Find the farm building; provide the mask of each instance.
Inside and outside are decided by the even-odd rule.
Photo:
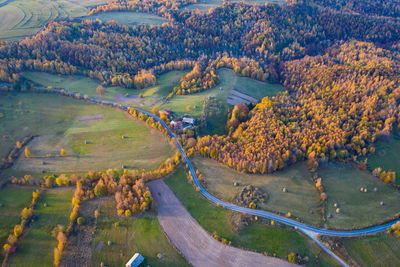
[[[137,267],[144,261],[144,257],[140,254],[139,253],[135,253],[133,257],[126,263],[126,267]]]
[[[194,125],[195,123],[195,119],[190,117],[183,117],[182,120],[182,122],[190,125]]]

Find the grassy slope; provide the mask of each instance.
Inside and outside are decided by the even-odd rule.
[[[375,236],[360,238],[352,238],[342,239],[342,242],[348,254],[361,266],[400,266],[400,239],[388,234],[380,234]]]
[[[195,10],[197,9],[202,12],[207,12],[210,8],[215,8],[222,5],[223,1],[221,0],[201,0],[196,4],[192,4],[185,7],[189,10]],[[252,4],[263,5],[266,3],[284,3],[284,1],[282,0],[245,0],[246,4]],[[232,0],[229,2],[243,2],[240,0]]]
[[[195,117],[199,117],[203,110],[203,104],[209,97],[214,98],[220,104],[216,111],[209,108],[205,110],[206,115],[207,127],[206,129],[200,129],[202,134],[224,134],[225,130],[226,118],[227,110],[229,106],[226,102],[230,91],[234,89],[240,92],[259,99],[266,96],[273,96],[282,89],[282,85],[261,82],[245,77],[239,77],[230,69],[223,68],[218,71],[221,82],[214,88],[209,90],[194,94],[182,96],[175,96],[166,103],[162,104],[160,108],[164,108],[172,110],[181,115],[188,114]],[[190,111],[186,110],[188,106],[192,107]]]
[[[83,19],[94,20],[99,19],[103,21],[108,21],[113,20],[117,21],[121,24],[128,25],[139,25],[143,24],[152,25],[156,25],[161,24],[167,22],[167,19],[154,15],[146,13],[132,12],[108,12],[104,13],[100,13],[82,18]]]
[[[74,17],[86,15],[88,11],[87,7],[107,2],[102,0],[98,1],[88,0],[79,1],[73,0],[62,0],[58,1],[44,0],[32,1],[34,0],[15,0],[0,8],[0,15],[6,13],[10,15],[6,17],[4,25],[2,22],[0,35],[0,39],[7,40],[13,40],[20,39],[28,35],[34,34],[44,25],[50,20],[63,19],[70,17]]]
[[[273,256],[274,252],[278,257],[286,258],[289,253],[294,252],[310,258],[309,266],[336,266],[336,263],[324,253],[320,254],[320,250],[313,242],[303,235],[291,230],[283,229],[275,227],[269,227],[260,223],[255,223],[248,226],[239,234],[235,233],[232,229],[230,221],[231,211],[217,207],[209,202],[194,190],[192,185],[187,182],[186,173],[182,167],[175,173],[165,180],[167,184],[176,195],[182,202],[186,208],[205,230],[211,233],[218,233],[218,235],[232,241],[233,246],[241,247],[260,252],[266,252]],[[320,255],[317,261],[316,255]]]
[[[143,99],[137,99],[138,102],[128,104],[144,108],[151,110],[154,105],[159,105],[162,101],[170,92],[175,84],[179,81],[180,77],[186,74],[186,71],[172,71],[158,76],[156,86],[142,90],[126,89],[119,87],[106,87],[104,95],[100,96],[96,93],[96,88],[101,84],[96,81],[87,77],[77,75],[69,76],[57,75],[40,72],[26,72],[22,75],[28,79],[33,81],[46,87],[50,86],[56,88],[62,88],[88,95],[110,100],[119,94],[127,94],[136,96],[140,93],[144,95]]]
[[[123,266],[135,252],[139,252],[147,259],[143,265],[158,266],[186,266],[188,265],[184,259],[169,242],[162,230],[158,222],[156,215],[150,212],[144,215],[128,218],[121,218],[116,215],[114,200],[110,200],[102,204],[100,211],[100,215],[93,244],[93,261],[94,266],[100,266],[100,262],[104,262],[106,266]],[[100,252],[95,249],[102,240],[105,244]],[[165,256],[161,259],[157,258],[158,252]],[[112,241],[112,245],[108,248],[107,244],[108,240]],[[120,226],[114,226],[114,222],[120,222]]]
[[[69,222],[69,214],[71,206],[71,201],[73,193],[72,189],[60,188],[58,189],[47,190],[42,196],[37,206],[35,214],[36,214],[38,218],[33,224],[27,235],[23,239],[17,253],[11,259],[10,266],[26,267],[43,266],[53,266],[53,249],[57,244],[57,240],[51,234],[51,232],[58,224],[65,225]],[[48,203],[48,207],[44,207],[44,203]]]
[[[0,209],[0,247],[3,247],[4,243],[7,239],[8,235],[12,232],[12,230],[15,225],[20,223],[21,219],[20,215],[23,208],[29,206],[30,202],[31,202],[33,189],[29,188],[24,188],[12,186],[9,185],[4,188],[0,190],[0,202],[3,206]],[[2,258],[2,255],[0,255],[0,262]]]
[[[321,225],[322,216],[318,208],[319,203],[318,192],[311,180],[310,175],[302,165],[298,164],[283,171],[268,175],[250,175],[237,172],[213,160],[198,157],[193,160],[193,162],[203,175],[207,183],[207,187],[209,191],[218,197],[226,200],[232,202],[234,198],[242,189],[246,185],[253,185],[258,187],[263,191],[268,193],[269,199],[264,203],[260,203],[259,208],[273,211],[283,213],[291,212],[293,216],[297,216],[306,222],[316,225]],[[233,182],[238,182],[239,186],[235,187]],[[286,193],[282,192],[283,187],[287,189]]]
[[[390,186],[382,183],[367,172],[357,170],[349,165],[337,163],[330,163],[329,165],[319,170],[319,175],[322,179],[322,184],[324,187],[328,197],[326,205],[327,209],[327,213],[331,213],[334,217],[327,221],[328,226],[334,228],[350,228],[354,227],[359,228],[378,223],[384,220],[390,219],[396,213],[400,212],[400,194]],[[340,210],[340,214],[335,213],[334,203],[338,203]],[[367,193],[360,192],[360,187],[366,187],[368,191]],[[380,206],[380,201],[385,202],[384,207]],[[377,188],[377,193],[372,189]]]
[[[400,184],[400,136],[398,133],[394,133],[392,137],[387,141],[379,141],[375,143],[376,150],[375,154],[368,157],[368,161],[367,163],[368,169],[372,172],[376,168],[380,167],[384,170],[391,170],[396,172],[396,180],[397,184]]]
[[[24,72],[23,75],[26,78],[34,82],[42,85],[46,87],[50,86],[54,88],[62,88],[70,90],[70,91],[79,92],[82,94],[86,94],[90,96],[98,96],[95,89],[101,84],[96,81],[87,77],[76,75],[66,76],[68,75],[60,75],[50,74],[42,72]],[[105,93],[102,98],[108,99],[112,99],[115,95],[120,94],[132,93],[132,90],[128,90],[120,87],[109,87],[105,89]]]
[[[133,120],[124,112],[107,107],[86,103],[69,98],[52,95],[20,94],[18,96],[4,95],[0,98],[0,112],[4,113],[0,126],[0,136],[8,135],[7,141],[0,144],[1,157],[5,157],[15,142],[26,136],[40,134],[39,138],[33,140],[29,145],[33,156],[40,156],[40,158],[25,159],[22,155],[11,170],[23,173],[14,173],[20,175],[29,170],[37,173],[46,170],[53,172],[85,172],[89,170],[103,170],[109,168],[121,168],[122,163],[130,167],[152,169],[158,166],[167,156],[172,154],[172,149],[167,139],[159,132],[148,127],[141,122]],[[79,121],[77,117],[104,113],[104,119],[96,121]],[[48,153],[57,156],[61,147],[67,149],[68,157],[42,158]],[[14,174],[8,169],[3,175]],[[121,135],[125,135],[127,139],[122,139]],[[85,139],[90,143],[85,145]],[[47,165],[41,165],[44,160]]]
[[[230,90],[234,89],[238,91],[249,95],[259,99],[266,96],[270,96],[274,95],[282,89],[282,86],[278,84],[263,83],[246,77],[239,77],[230,69],[223,68],[217,71],[219,73],[221,82],[215,88],[191,95],[180,96],[176,96],[161,107],[163,107],[171,109],[181,114],[188,113],[194,116],[200,116],[202,104],[208,97],[213,97],[224,102],[225,103]],[[192,111],[190,113],[185,109],[188,105],[192,107]],[[195,104],[198,108],[194,109]]]

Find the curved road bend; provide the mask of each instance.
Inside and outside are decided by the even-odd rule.
[[[120,108],[126,111],[130,109],[136,110],[151,117],[160,123],[167,131],[170,137],[174,139],[181,155],[188,167],[192,175],[193,181],[196,186],[199,187],[201,194],[210,201],[223,207],[235,211],[245,213],[276,221],[293,227],[305,233],[315,240],[316,235],[321,235],[341,237],[351,237],[377,233],[384,231],[389,227],[398,222],[400,219],[395,220],[384,224],[355,230],[330,230],[316,227],[305,224],[289,218],[284,217],[268,211],[247,208],[238,206],[221,200],[215,197],[205,190],[203,186],[200,183],[193,167],[189,159],[186,155],[177,137],[161,119],[153,114],[142,109],[120,104],[115,102],[89,97],[85,98],[77,92],[73,92],[63,89],[53,89],[50,92],[59,93],[63,94],[68,93],[73,97],[83,100],[87,100],[95,103],[107,105]],[[319,242],[316,242],[325,250],[328,249]],[[346,265],[336,256],[334,256],[342,265]],[[44,91],[48,92],[50,91],[43,89]],[[328,253],[333,256],[335,254]]]

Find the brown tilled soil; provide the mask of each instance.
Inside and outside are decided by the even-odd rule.
[[[149,184],[152,195],[157,204],[158,210],[158,219],[164,231],[175,246],[193,266],[208,266],[206,267],[216,266],[295,266],[287,262],[273,257],[264,256],[261,254],[240,249],[222,244],[211,237],[194,219],[184,207],[180,201],[176,197],[163,180],[156,180]]]
[[[72,266],[89,267],[93,266],[92,261],[92,243],[94,235],[96,228],[96,222],[94,216],[94,211],[99,207],[101,202],[106,200],[104,199],[97,199],[95,200],[90,200],[84,203],[81,207],[80,216],[84,217],[86,221],[84,226],[75,226],[74,231],[68,238],[68,242],[63,254],[62,260],[60,264],[61,267],[68,267]]]

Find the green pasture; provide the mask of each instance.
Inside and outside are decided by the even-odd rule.
[[[99,19],[102,21],[108,21],[113,20],[117,21],[121,24],[126,25],[140,25],[144,24],[149,25],[158,25],[167,22],[168,20],[160,16],[154,15],[148,13],[132,12],[121,11],[119,12],[108,12],[100,13],[86,17],[82,17],[83,20],[94,20]]]
[[[268,200],[263,203],[258,203],[258,208],[280,213],[286,215],[289,211],[294,218],[298,218],[307,223],[315,225],[322,225],[322,215],[319,206],[320,205],[319,194],[313,183],[310,175],[304,166],[300,164],[289,167],[282,171],[271,174],[259,175],[252,175],[237,172],[211,159],[196,157],[192,161],[195,166],[203,176],[208,191],[217,197],[232,203],[236,195],[238,195],[244,186],[251,185],[258,187],[263,192],[268,193]],[[287,192],[282,192],[285,187]],[[234,186],[235,182],[240,185]]]
[[[221,238],[225,238],[229,241],[231,241],[234,246],[259,252],[261,253],[266,252],[271,255],[287,259],[287,255],[292,252],[299,253],[302,257],[309,256],[309,261],[308,266],[338,266],[335,262],[309,239],[305,236],[295,231],[277,227],[272,227],[262,223],[252,223],[244,228],[240,233],[234,232],[230,219],[232,212],[216,206],[212,204],[195,191],[193,187],[188,181],[184,169],[181,167],[172,175],[165,180],[166,183],[180,200],[193,217],[197,220],[202,227],[211,234],[217,233]]]
[[[386,171],[390,170],[396,172],[396,183],[400,185],[400,135],[396,132],[395,131],[388,141],[385,141],[380,140],[375,143],[376,152],[372,155],[368,156],[367,166],[368,170],[372,172],[376,168],[380,167]]]
[[[11,175],[22,176],[27,173],[35,174],[42,176],[43,171],[53,173],[80,173],[92,170],[105,170],[109,168],[137,168],[154,169],[169,156],[174,152],[167,139],[158,131],[149,127],[142,122],[133,119],[127,113],[105,106],[91,104],[65,97],[47,94],[32,94],[22,93],[17,95],[9,94],[0,96],[0,110],[3,114],[0,125],[0,134],[4,141],[0,145],[1,157],[5,157],[18,140],[22,140],[25,136],[40,135],[28,144],[32,157],[27,159],[22,154],[12,168],[3,172],[2,177],[7,177]],[[67,151],[67,156],[61,158],[58,153],[62,147]],[[94,116],[103,116],[98,119]]]
[[[318,172],[322,180],[322,184],[327,195],[326,208],[326,213],[334,216],[326,221],[329,228],[334,228],[343,229],[360,228],[379,223],[390,219],[400,212],[400,194],[391,186],[383,183],[366,171],[361,171],[348,164],[340,163],[330,163],[326,166],[321,167]],[[367,192],[360,192],[361,187],[367,188]],[[339,213],[335,213],[337,208],[340,209]],[[381,200],[384,205],[380,205]],[[333,206],[336,202],[337,207]]]
[[[400,266],[400,239],[390,234],[383,233],[375,236],[362,237],[358,238],[345,238],[341,239],[345,249],[352,259],[360,266]]]
[[[13,0],[0,8],[0,18],[2,18],[0,29],[0,40],[15,40],[23,38],[28,35],[34,34],[38,31],[51,20],[65,19],[71,17],[83,16],[87,14],[90,6],[101,4],[107,1],[103,0],[98,1],[94,0],[85,0],[81,1],[75,0],[62,0],[58,1],[44,0]]]
[[[20,224],[21,220],[21,212],[24,208],[29,206],[31,202],[33,189],[29,188],[16,187],[14,186],[8,185],[0,190],[0,203],[3,205],[0,208],[0,247],[2,247],[7,239],[9,234],[12,233],[13,228],[16,224]],[[3,254],[0,254],[0,262],[2,259]]]
[[[35,215],[37,216],[37,220],[33,223],[26,236],[24,236],[16,253],[11,257],[9,266],[27,267],[46,266],[52,267],[54,258],[53,249],[57,246],[57,242],[56,238],[52,236],[51,231],[58,225],[67,225],[69,221],[69,217],[71,206],[71,201],[73,194],[73,190],[70,188],[58,188],[45,191],[43,193],[35,211]],[[47,207],[43,205],[47,203]]]
[[[190,115],[198,118],[204,112],[207,123],[206,127],[201,129],[201,134],[224,134],[228,108],[233,108],[226,103],[231,90],[234,89],[240,92],[261,100],[264,96],[272,96],[282,90],[282,86],[278,84],[267,83],[258,81],[245,77],[238,76],[230,69],[223,68],[218,71],[221,82],[216,87],[209,90],[194,94],[181,96],[175,96],[166,102],[166,97],[179,82],[180,78],[188,72],[186,71],[172,71],[158,76],[155,86],[143,90],[125,89],[118,87],[104,87],[105,93],[101,97],[97,94],[96,89],[99,85],[99,83],[89,78],[81,76],[66,76],[50,74],[38,72],[27,72],[23,74],[24,77],[45,87],[62,88],[88,95],[115,101],[144,109],[150,111],[155,105],[161,109],[168,109],[177,113],[177,115]],[[218,103],[215,107],[211,102]],[[124,96],[128,93],[128,97]]]
[[[94,266],[100,266],[100,262],[104,262],[106,266],[122,266],[137,252],[141,254],[145,257],[145,262],[141,265],[160,266],[189,266],[186,261],[170,243],[163,231],[157,219],[156,213],[150,212],[128,218],[117,217],[114,200],[109,200],[102,203],[100,207],[100,216],[98,220],[92,249]],[[96,249],[101,241],[105,244],[100,251]],[[164,256],[161,259],[156,256],[160,253]],[[112,242],[112,246],[108,246],[108,241]]]
[[[222,5],[223,1],[221,0],[199,0],[198,3],[185,6],[184,9],[193,10],[198,10],[201,12],[208,12],[211,8],[215,8]],[[263,5],[266,3],[285,3],[284,0],[246,0],[245,3],[251,5],[255,4],[258,5]],[[242,0],[232,0],[229,2],[242,2]]]

